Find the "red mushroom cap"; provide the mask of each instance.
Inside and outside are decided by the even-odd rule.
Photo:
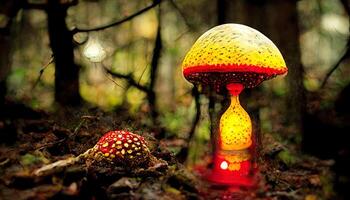
[[[108,132],[103,136],[100,139],[94,147],[94,156],[100,158],[104,158],[110,161],[127,166],[135,166],[144,163],[149,159],[150,153],[145,141],[143,137],[139,135],[132,133],[128,131],[121,130],[112,131]]]

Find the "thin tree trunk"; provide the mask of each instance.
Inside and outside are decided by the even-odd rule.
[[[55,99],[59,104],[64,105],[79,105],[81,100],[79,92],[79,67],[74,63],[73,44],[73,37],[72,33],[68,30],[66,24],[65,19],[67,15],[67,6],[61,5],[59,0],[51,0],[47,2],[48,32],[49,30],[50,43],[54,57],[55,65]]]
[[[299,29],[298,25],[297,0],[271,0],[267,6],[266,11],[271,16],[268,20],[268,25],[269,35],[274,42],[276,43],[285,59],[287,65],[289,69],[287,79],[288,86],[287,90],[288,90],[286,101],[286,108],[287,124],[291,126],[295,137],[303,134],[303,125],[305,114],[305,108],[306,102],[305,93],[305,89],[303,85],[304,69],[301,62],[301,58],[299,42]]]
[[[214,92],[215,94],[215,90],[212,90],[210,87],[209,95],[209,99],[208,108],[210,123],[210,134],[212,153],[214,154],[216,149],[217,143],[218,133],[219,133],[217,129],[218,129],[219,125],[218,112],[215,108],[217,106],[215,106],[218,100],[216,98]]]
[[[10,37],[6,30],[1,30],[0,33],[0,79],[0,106],[1,108],[4,104],[5,97],[7,88],[6,84],[6,80],[8,73],[10,69],[10,44]]]
[[[148,99],[150,107],[151,113],[152,118],[156,125],[158,125],[158,114],[159,116],[157,109],[156,100],[155,85],[157,77],[158,71],[159,61],[162,48],[161,33],[160,25],[160,21],[157,29],[157,33],[155,41],[155,45],[153,50],[153,54],[151,63],[150,78],[150,83],[149,88],[150,92],[148,94]]]
[[[0,13],[6,16],[7,20],[4,26],[0,28],[0,106],[1,108],[4,104],[7,88],[6,80],[10,70],[11,62],[11,31],[13,23],[13,18],[17,15],[19,8],[20,10],[19,4],[21,3],[17,0],[9,1],[11,0],[5,0],[0,6]]]

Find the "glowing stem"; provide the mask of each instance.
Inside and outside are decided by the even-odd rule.
[[[221,150],[239,150],[246,149],[250,147],[252,143],[252,126],[250,118],[248,114],[239,103],[239,95],[243,88],[242,84],[228,84],[227,88],[232,96],[231,97],[231,104],[230,106],[221,117],[220,122],[220,135],[219,142]]]

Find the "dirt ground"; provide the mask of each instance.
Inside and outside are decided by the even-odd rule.
[[[263,147],[258,164],[259,174],[259,184],[253,189],[213,186],[189,170],[182,164],[177,161],[176,156],[169,151],[166,145],[171,143],[177,138],[156,140],[158,127],[146,127],[140,123],[142,114],[136,118],[127,117],[122,110],[107,113],[97,109],[73,110],[61,110],[54,114],[31,110],[21,105],[10,105],[1,113],[0,122],[1,143],[0,150],[0,199],[8,200],[17,199],[156,199],[299,199],[307,200],[326,199],[334,199],[335,195],[333,188],[334,175],[330,169],[334,163],[330,160],[321,160],[308,156],[295,153],[293,146],[287,146],[277,142],[270,134],[265,134],[263,138]],[[134,168],[96,164],[92,165],[83,161],[78,162],[73,165],[53,170],[42,176],[35,175],[33,171],[46,164],[81,154],[93,146],[105,132],[117,129],[123,129],[132,131],[145,137],[152,155],[164,164],[155,163],[154,165],[144,168]]]

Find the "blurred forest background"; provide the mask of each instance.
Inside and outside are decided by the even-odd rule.
[[[1,0],[0,5],[0,126],[4,133],[6,128],[29,109],[38,110],[49,113],[72,109],[97,107],[105,112],[110,112],[130,117],[143,127],[155,131],[155,138],[176,138],[183,148],[169,148],[183,160],[182,154],[190,153],[186,163],[191,165],[208,150],[206,146],[210,139],[210,123],[221,108],[225,99],[214,94],[208,97],[199,94],[197,90],[182,77],[181,63],[184,56],[198,37],[213,26],[224,23],[242,23],[257,29],[271,39],[280,50],[286,61],[289,70],[287,76],[264,82],[257,88],[244,91],[241,102],[253,119],[256,133],[269,134],[284,145],[290,145],[291,151],[301,151],[321,158],[335,160],[334,170],[336,174],[335,182],[340,192],[344,195],[349,187],[350,145],[348,141],[350,113],[350,72],[349,25],[350,3],[346,0],[173,0],[140,0],[136,1],[120,0]],[[114,128],[125,126],[132,129],[134,123],[127,121],[121,122],[113,121]],[[0,141],[6,144],[15,143],[15,138],[5,134]],[[79,111],[76,115],[82,115],[83,111]],[[295,158],[288,157],[292,163]]]

